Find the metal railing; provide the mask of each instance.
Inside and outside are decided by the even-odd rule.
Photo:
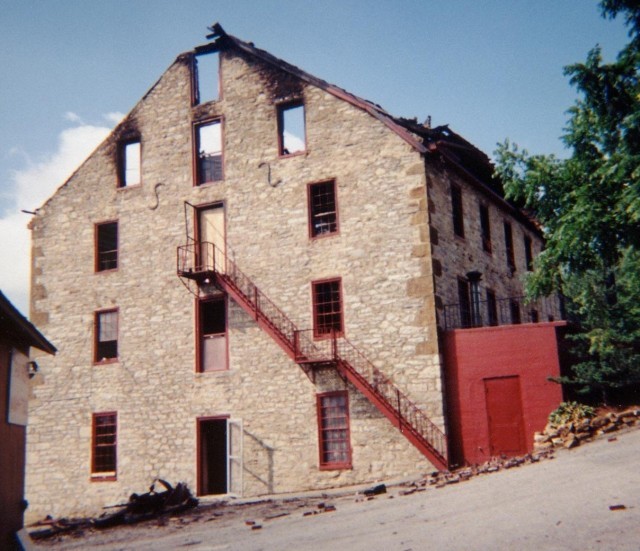
[[[332,333],[327,339],[315,340],[311,329],[300,330],[237,266],[235,262],[227,256],[223,250],[212,243],[192,242],[177,248],[178,275],[204,281],[217,279],[222,287],[235,297],[244,309],[258,321],[266,324],[283,348],[287,349],[298,364],[333,364],[389,418],[396,423],[401,432],[410,434],[413,442],[418,442],[431,453],[432,458],[439,466],[446,467],[447,463],[446,437],[441,429],[431,421],[423,411],[349,341]]]
[[[552,295],[547,297],[531,300],[523,296],[519,296],[500,299],[463,303],[444,305],[444,326],[445,330],[472,328],[492,326],[558,321],[566,319],[564,305],[561,295]]]

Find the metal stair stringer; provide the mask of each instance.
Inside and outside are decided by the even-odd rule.
[[[295,325],[237,266],[226,254],[223,262],[216,262],[196,272],[184,262],[191,256],[185,248],[180,246],[178,256],[178,273],[183,277],[214,283],[225,292],[257,322],[258,326],[274,339],[287,355],[307,371],[310,364],[333,365],[343,377],[354,385],[417,449],[439,469],[448,469],[446,437],[440,428],[432,422],[430,418],[350,342],[346,338],[332,339],[330,349],[322,348],[308,336],[308,332],[299,330]]]

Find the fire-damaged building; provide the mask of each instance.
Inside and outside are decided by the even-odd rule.
[[[230,35],[216,23],[206,44],[180,55],[111,134],[37,212],[32,221],[32,319],[59,348],[57,356],[41,359],[42,383],[34,389],[28,439],[27,493],[31,516],[82,513],[118,502],[156,477],[185,482],[200,495],[252,496],[370,482],[483,461],[494,455],[527,453],[534,433],[561,399],[561,388],[546,379],[559,374],[557,335],[562,315],[555,299],[526,303],[521,281],[544,244],[539,226],[505,197],[487,156],[451,129],[395,117],[381,108]]]

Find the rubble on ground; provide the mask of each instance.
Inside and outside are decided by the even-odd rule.
[[[548,423],[543,431],[534,433],[534,452],[546,451],[561,447],[569,449],[576,447],[582,442],[626,428],[634,426],[640,423],[640,408],[633,408],[618,412],[611,411],[591,418],[587,418],[577,421],[556,425]]]

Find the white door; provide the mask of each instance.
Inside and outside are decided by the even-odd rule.
[[[200,245],[199,253],[200,257],[198,263],[200,270],[209,271],[216,271],[221,273],[225,273],[226,242],[225,237],[225,214],[223,205],[216,205],[216,206],[199,209],[198,214],[198,237]]]
[[[243,482],[243,429],[241,420],[237,420],[227,419],[227,493],[237,496],[242,496]]]

